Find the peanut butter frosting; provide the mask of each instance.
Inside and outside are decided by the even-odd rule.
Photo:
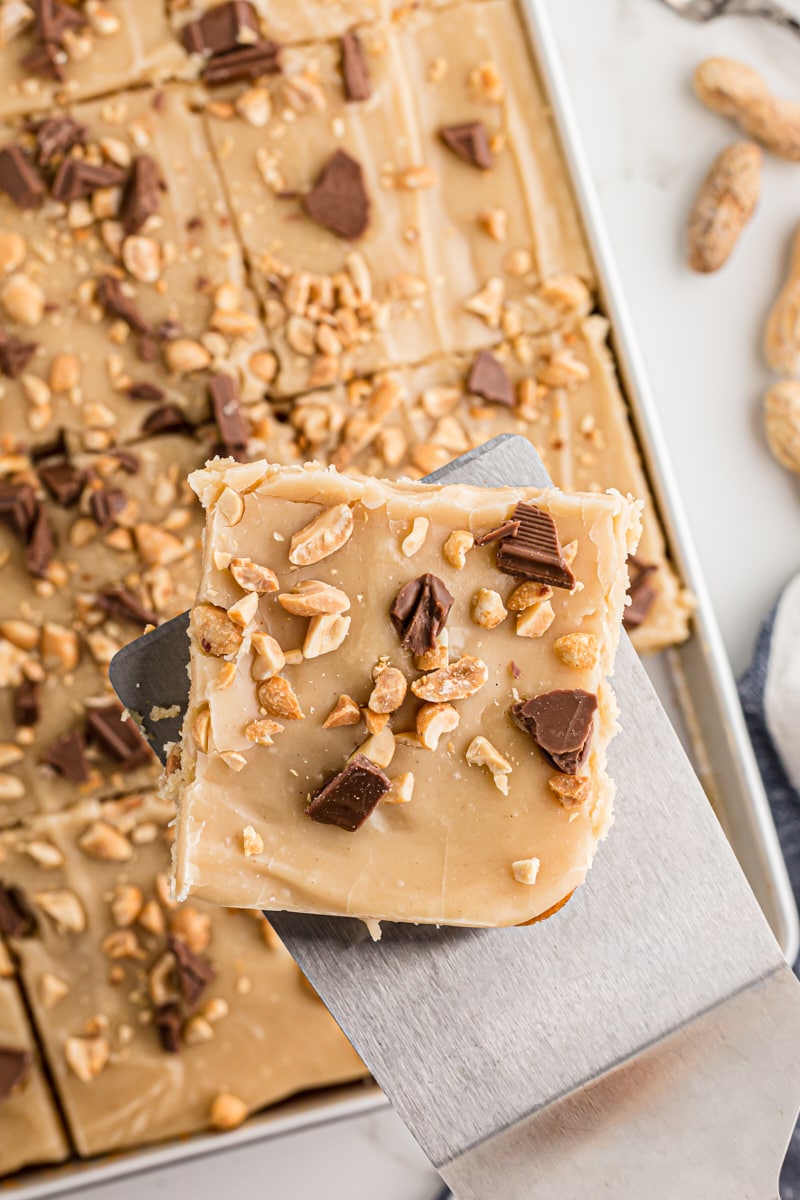
[[[0,887],[16,889],[16,901],[31,915],[28,926],[10,937],[72,1139],[80,1154],[95,1154],[190,1133],[226,1121],[225,1113],[244,1115],[298,1091],[356,1079],[365,1073],[361,1063],[260,913],[229,912],[198,902],[178,907],[169,899],[167,881],[171,808],[144,794],[109,803],[86,802],[67,813],[37,818],[19,830],[0,835]]]
[[[181,768],[165,781],[180,806],[175,864],[176,892],[230,905],[442,924],[509,925],[531,920],[564,899],[583,879],[611,819],[613,787],[605,771],[606,746],[616,727],[616,709],[609,684],[627,587],[626,561],[639,536],[639,505],[615,493],[570,495],[551,490],[418,485],[348,477],[316,466],[280,468],[218,461],[190,478],[208,513],[202,581],[192,616],[191,699],[184,729]],[[348,805],[359,788],[381,794],[357,828],[311,814]],[[569,761],[544,736],[545,724],[554,736],[584,728]]]
[[[68,1156],[69,1150],[59,1116],[44,1076],[38,1051],[8,953],[0,941],[0,1131],[0,1174],[10,1173],[22,1167],[40,1163],[54,1163],[62,1161]]]

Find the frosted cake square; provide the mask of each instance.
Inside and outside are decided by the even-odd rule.
[[[164,785],[180,804],[175,857],[176,891],[231,906],[357,916],[364,919],[479,926],[515,925],[537,918],[565,900],[583,879],[611,819],[613,786],[605,770],[606,747],[616,727],[616,709],[609,684],[628,586],[627,562],[639,535],[639,503],[616,494],[564,494],[554,489],[484,488],[353,478],[316,466],[275,467],[216,460],[190,479],[207,512],[202,584],[191,617],[191,693],[180,757],[174,754]]]

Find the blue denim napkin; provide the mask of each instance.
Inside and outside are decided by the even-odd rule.
[[[800,904],[800,576],[796,576],[785,589],[763,624],[757,640],[751,664],[739,682],[740,699],[763,780],[770,802],[796,899]],[[799,1124],[793,1136],[781,1176],[781,1200],[800,1200],[800,1128]]]

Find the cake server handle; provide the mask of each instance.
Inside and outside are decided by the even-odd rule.
[[[439,1168],[457,1200],[553,1200],[595,1200],[601,1191],[618,1200],[710,1200],[779,1200],[778,1176],[795,1121],[800,1059],[796,1032],[800,1018],[800,994],[790,968],[784,965],[700,1017],[596,1079]]]

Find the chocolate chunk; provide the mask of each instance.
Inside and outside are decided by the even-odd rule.
[[[38,468],[38,476],[41,482],[56,502],[63,507],[68,507],[77,502],[81,494],[86,478],[86,474],[68,462],[64,461],[44,465]]]
[[[498,547],[496,561],[498,569],[508,574],[569,590],[575,585],[575,577],[564,558],[555,521],[550,514],[530,504],[518,503],[511,520],[519,521],[519,529],[515,535],[504,538]]]
[[[155,384],[145,381],[141,381],[130,385],[128,389],[128,394],[130,398],[135,400],[156,401],[163,399],[164,393],[162,388]]]
[[[0,1045],[0,1104],[7,1100],[24,1085],[28,1078],[33,1064],[33,1054],[30,1050],[16,1049]]]
[[[192,951],[183,939],[171,934],[168,939],[168,947],[175,957],[179,988],[186,1004],[190,1008],[194,1007],[205,989],[215,976],[214,970],[206,957]]]
[[[0,521],[12,530],[17,536],[26,542],[37,513],[38,503],[34,490],[30,484],[14,483],[0,484]]]
[[[155,436],[164,434],[192,432],[193,428],[180,408],[174,404],[165,404],[152,410],[142,423],[141,432],[148,436]]]
[[[229,0],[207,10],[201,17],[184,25],[181,36],[183,44],[188,53],[211,56],[231,51],[242,45],[253,44],[259,40],[259,30],[258,15],[253,5],[245,0]]]
[[[159,625],[160,617],[155,612],[143,605],[135,595],[122,585],[110,585],[102,590],[95,599],[95,606],[107,614],[119,620],[126,621],[138,626],[150,625]]]
[[[305,813],[314,821],[335,826],[350,832],[358,830],[370,816],[381,799],[390,788],[390,781],[381,769],[363,754],[357,754],[343,770],[329,778],[323,786],[314,793]]]
[[[36,681],[25,678],[15,689],[13,699],[13,719],[16,727],[31,727],[39,723],[41,713],[40,698],[40,684]]]
[[[133,330],[138,333],[145,334],[149,333],[149,326],[140,313],[133,302],[125,295],[119,282],[115,277],[105,274],[98,279],[96,287],[96,299],[107,315],[120,318]]]
[[[68,450],[64,428],[60,426],[58,430],[48,442],[38,443],[29,449],[29,453],[33,462],[38,463],[50,458],[67,456]]]
[[[39,346],[36,342],[25,342],[0,330],[0,374],[15,380],[23,371]]]
[[[67,157],[62,161],[51,186],[51,196],[58,202],[68,204],[76,200],[90,197],[97,189],[121,186],[127,178],[127,173],[124,169],[112,164],[95,164],[73,157]]]
[[[124,771],[150,762],[152,753],[147,743],[142,737],[132,719],[123,720],[123,708],[114,702],[106,706],[88,709],[86,713],[86,722],[87,736],[101,745],[103,749],[119,760]]]
[[[37,923],[33,912],[28,905],[22,890],[12,885],[5,885],[0,880],[0,934],[12,938],[24,938],[34,936],[37,930]]]
[[[55,553],[55,543],[45,506],[37,501],[37,510],[28,535],[28,542],[25,553],[26,566],[30,574],[38,578],[46,578],[47,570]]]
[[[35,32],[39,41],[46,44],[62,45],[65,33],[82,29],[87,25],[87,19],[79,9],[60,0],[34,0],[35,18]]]
[[[182,1024],[181,1012],[178,1004],[173,1002],[164,1004],[156,1008],[154,1014],[154,1024],[159,1036],[162,1048],[169,1053],[178,1053],[180,1048]]]
[[[402,647],[416,656],[435,649],[438,637],[445,625],[454,600],[443,581],[433,574],[427,573],[405,585],[396,596],[389,614],[399,634]]]
[[[10,144],[0,151],[0,189],[7,194],[16,206],[22,209],[34,209],[40,206],[46,193],[46,188],[41,176],[20,145]]]
[[[160,323],[155,332],[156,338],[166,341],[172,340],[180,336],[183,331],[182,325],[176,319],[166,319]]]
[[[511,716],[516,725],[531,736],[547,761],[565,774],[575,775],[588,758],[595,715],[598,706],[596,696],[579,689],[571,690],[556,690],[515,704],[511,709]]]
[[[305,197],[303,202],[306,213],[318,224],[344,239],[353,240],[364,235],[369,223],[370,201],[365,188],[362,168],[359,163],[340,148],[332,155],[323,168],[311,192]]]
[[[89,508],[92,516],[101,531],[107,530],[114,522],[117,516],[126,508],[128,501],[125,492],[120,489],[102,486],[91,491],[89,499]]]
[[[36,46],[27,54],[20,59],[20,65],[28,74],[61,82],[65,77],[64,66],[67,60],[66,53],[53,43],[48,42]]]
[[[500,525],[489,531],[475,538],[475,546],[483,546],[497,540],[515,536],[518,532],[520,527],[520,522],[513,520],[507,520]]]
[[[513,408],[515,402],[514,388],[502,363],[489,352],[483,350],[478,352],[471,367],[467,381],[467,390],[490,403],[494,403]]]
[[[479,120],[468,122],[439,127],[439,136],[444,144],[456,155],[464,161],[483,170],[490,170],[493,164],[493,157],[484,123]]]
[[[154,215],[158,210],[164,185],[157,164],[150,155],[140,155],[134,160],[123,195],[120,210],[120,219],[126,234],[135,234],[142,228],[150,216]]]
[[[653,579],[658,570],[657,566],[644,561],[632,554],[628,559],[628,564],[630,579],[628,593],[630,603],[624,612],[623,622],[626,629],[631,630],[639,627],[645,620],[658,594]]]
[[[264,40],[252,45],[244,45],[227,53],[213,56],[201,72],[201,79],[209,87],[216,87],[231,83],[258,79],[266,75],[281,73],[281,47],[272,41]]]
[[[88,128],[70,117],[54,117],[45,119],[35,126],[36,146],[35,159],[40,166],[50,166],[55,160],[64,156],[75,146],[85,144],[88,137]]]
[[[82,731],[74,730],[57,738],[47,747],[41,761],[71,781],[77,783],[85,783],[89,778],[90,773],[85,751],[85,739]]]
[[[371,95],[369,68],[361,41],[353,30],[346,32],[340,39],[341,58],[340,62],[345,96],[348,101],[355,102],[367,100]]]
[[[141,465],[140,460],[137,455],[131,451],[124,448],[116,448],[109,451],[109,456],[114,458],[119,462],[122,469],[127,474],[134,475],[139,473]]]
[[[240,400],[235,382],[231,377],[225,374],[218,374],[209,379],[208,390],[212,405],[215,420],[223,446],[229,451],[246,449],[248,438],[247,426],[242,415]]]

